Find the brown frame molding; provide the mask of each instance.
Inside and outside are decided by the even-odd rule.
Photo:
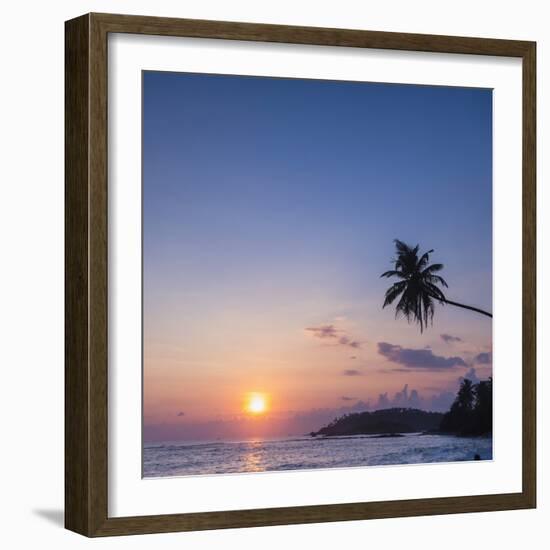
[[[66,288],[65,405],[65,527],[87,536],[102,536],[383,518],[532,508],[536,506],[536,130],[536,42],[289,26],[104,14],[88,14],[66,22],[65,31],[66,126],[65,141],[65,237]],[[521,493],[359,503],[116,518],[108,518],[107,421],[107,199],[107,33],[125,33],[353,47],[515,57],[521,58],[523,65],[523,444],[523,487]]]

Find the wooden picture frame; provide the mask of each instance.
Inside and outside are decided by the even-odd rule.
[[[101,536],[323,522],[531,508],[536,506],[536,230],[536,131],[536,47],[535,42],[350,30],[102,14],[88,14],[66,22],[65,99],[66,131],[65,198],[66,271],[65,440],[65,528],[87,536]],[[522,491],[518,493],[293,507],[131,517],[108,517],[108,415],[107,392],[108,367],[107,336],[108,310],[107,221],[107,37],[109,33],[121,33],[334,46],[514,57],[521,58],[523,69],[523,323],[522,407],[523,411]]]

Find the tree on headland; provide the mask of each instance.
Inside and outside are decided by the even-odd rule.
[[[441,422],[440,431],[464,436],[469,435],[486,435],[492,433],[492,378],[473,384],[471,380],[467,379],[462,380],[458,393],[450,409],[444,416]]]
[[[399,280],[392,285],[386,292],[383,307],[390,305],[399,297],[396,307],[396,317],[401,314],[410,322],[413,321],[419,324],[421,333],[433,320],[436,302],[447,304],[466,309],[491,317],[493,314],[475,307],[448,300],[440,287],[448,288],[447,282],[438,274],[444,267],[442,263],[429,264],[429,257],[434,249],[430,250],[419,256],[419,245],[412,247],[397,239],[394,242],[396,249],[396,257],[393,261],[394,269],[385,272],[380,276],[385,278],[395,277]]]
[[[409,408],[392,408],[346,414],[336,418],[326,426],[315,432],[311,432],[310,436],[350,436],[364,434],[392,435],[398,434],[433,431],[438,429],[443,417],[442,413]]]
[[[492,378],[487,379],[489,380],[481,381],[475,386],[475,398],[474,417],[475,425],[479,433],[488,433],[492,432],[493,417],[492,382]]]
[[[473,407],[475,396],[475,392],[473,382],[467,378],[462,381],[456,399],[458,404],[462,409],[467,410],[471,410]]]

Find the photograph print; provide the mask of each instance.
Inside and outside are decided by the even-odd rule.
[[[492,258],[492,89],[146,71],[142,72],[143,325],[143,477],[148,478],[379,466],[486,460],[493,459]]]

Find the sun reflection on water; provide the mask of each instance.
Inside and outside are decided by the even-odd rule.
[[[264,471],[265,467],[263,457],[263,450],[262,441],[254,441],[248,442],[248,448],[243,458],[245,465],[244,471],[251,472],[257,472]]]

